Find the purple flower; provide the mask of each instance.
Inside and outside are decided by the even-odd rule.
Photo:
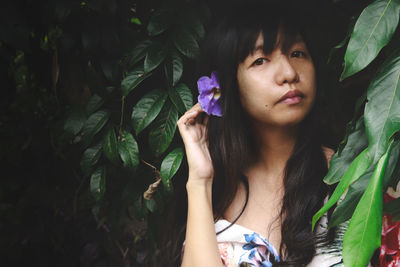
[[[240,259],[239,263],[248,263],[253,266],[262,267],[268,267],[272,266],[271,257],[275,262],[279,262],[280,260],[279,256],[277,252],[273,246],[266,240],[256,233],[250,235],[246,234],[244,236],[247,244],[243,245],[243,249],[248,251],[242,255]]]
[[[201,76],[197,82],[198,88],[199,93],[198,100],[202,108],[207,114],[222,117],[222,112],[221,107],[219,101],[221,94],[220,87],[217,78],[217,74],[215,71],[211,73],[211,79],[206,76]]]

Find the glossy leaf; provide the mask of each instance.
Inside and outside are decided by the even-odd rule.
[[[87,119],[87,117],[86,113],[84,109],[80,107],[73,107],[71,111],[64,124],[64,131],[69,134],[74,136],[78,134],[80,132],[84,125]]]
[[[85,150],[83,154],[81,159],[80,164],[82,170],[85,175],[88,175],[92,167],[96,164],[100,157],[101,156],[102,146],[101,144],[98,144]]]
[[[128,62],[129,66],[133,66],[142,59],[146,56],[147,50],[149,46],[150,46],[152,42],[149,40],[144,40],[135,46],[131,53],[128,56]]]
[[[110,115],[109,111],[105,110],[101,110],[92,114],[87,120],[82,130],[82,137],[85,142],[87,142],[91,140],[104,126],[107,122],[110,116]]]
[[[182,148],[176,148],[167,155],[164,159],[161,165],[160,172],[161,178],[164,185],[167,189],[171,189],[170,181],[175,174],[179,168],[182,162],[183,156],[183,152]]]
[[[121,158],[123,162],[125,167],[129,168],[130,170],[134,172],[139,164],[139,152],[137,143],[132,134],[124,130],[120,136],[120,138],[118,144],[118,151]]]
[[[118,147],[117,138],[115,132],[113,128],[110,128],[107,132],[104,137],[103,144],[103,150],[104,154],[108,160],[109,159],[112,162],[116,162],[118,158]]]
[[[143,81],[152,75],[152,73],[145,73],[142,66],[139,66],[132,71],[127,74],[125,78],[121,81],[121,85],[122,95],[126,96]]]
[[[132,115],[131,117],[133,125],[136,135],[137,135],[151,123],[157,116],[160,112],[164,104],[168,94],[164,90],[156,89],[141,98],[138,102],[133,109]]]
[[[358,72],[364,68],[376,57],[379,52],[390,40],[396,29],[399,20],[400,12],[400,2],[396,0],[377,0],[364,9],[356,23],[347,48],[345,56],[345,66],[340,79],[342,80]]]
[[[172,103],[168,102],[165,105],[157,118],[153,124],[152,128],[149,134],[149,144],[151,149],[157,156],[163,153],[169,146],[173,138],[176,129],[176,125],[178,118],[178,113],[176,109]]]
[[[167,55],[168,49],[166,45],[165,44],[157,43],[158,42],[154,43],[149,47],[147,51],[146,56],[144,63],[144,73],[148,73],[155,69],[155,68],[161,64]]]
[[[177,87],[171,88],[169,88],[168,93],[171,100],[177,109],[181,114],[183,114],[193,106],[193,98],[191,90],[185,85],[185,84],[181,83],[176,86]]]
[[[147,32],[148,30],[149,35],[154,36],[160,34],[170,27],[171,23],[173,22],[174,14],[174,10],[170,8],[163,8],[165,9],[160,9],[155,11],[152,16],[147,27]]]
[[[189,58],[194,59],[198,56],[199,52],[199,46],[196,39],[195,35],[191,32],[183,28],[176,32],[175,33],[173,37],[173,41],[175,46],[181,53]]]
[[[336,188],[327,202],[313,217],[312,224],[312,229],[314,229],[316,222],[338,201],[345,191],[353,182],[357,181],[360,176],[365,173],[372,161],[370,154],[367,148],[360,153],[352,162],[342,178]]]
[[[400,48],[395,53],[391,55],[387,61],[385,61],[381,69],[371,83],[368,89],[367,94],[368,101],[365,107],[365,115],[364,120],[369,143],[370,151],[374,162],[376,162],[387,149],[390,137],[396,132],[400,130]]]
[[[89,100],[86,106],[86,112],[89,116],[90,115],[96,111],[101,107],[104,102],[104,101],[101,97],[96,94],[94,94]]]
[[[352,133],[350,133],[346,144],[340,156],[339,155],[339,151],[335,153],[330,162],[330,167],[328,172],[323,181],[328,184],[332,184],[336,183],[341,179],[352,162],[358,154],[368,146],[368,141],[365,132],[363,117],[360,117],[355,126],[354,129],[346,129]]]
[[[392,140],[387,151],[379,160],[366,190],[357,206],[351,219],[343,239],[343,259],[345,266],[355,267],[362,266],[367,266],[374,252],[381,244],[383,198],[382,193],[382,178],[384,174],[387,162],[391,152],[393,142]]]
[[[103,197],[106,189],[106,171],[105,167],[100,167],[91,175],[90,182],[90,191],[92,195],[96,201],[100,201]]]
[[[183,71],[183,60],[179,53],[179,52],[174,49],[170,52],[170,54],[167,58],[164,65],[165,69],[166,76],[172,86],[175,86],[179,81],[182,75]]]

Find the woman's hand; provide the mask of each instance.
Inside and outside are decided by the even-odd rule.
[[[201,112],[203,112],[199,103],[197,103],[180,118],[177,123],[179,130],[185,146],[187,159],[189,168],[189,176],[188,183],[194,183],[207,184],[211,183],[214,175],[214,171],[208,147],[206,127],[208,119],[208,115],[203,120]]]

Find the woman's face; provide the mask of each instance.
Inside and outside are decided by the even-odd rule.
[[[282,52],[280,44],[268,55],[264,54],[263,49],[263,37],[261,33],[256,42],[254,51],[243,62],[238,65],[237,77],[241,102],[244,109],[254,122],[261,123],[271,126],[292,126],[297,124],[302,121],[311,109],[316,95],[316,81],[314,65],[310,55],[304,42],[300,35],[287,52]],[[280,33],[278,33],[278,43],[279,44]]]

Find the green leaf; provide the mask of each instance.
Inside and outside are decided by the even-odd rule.
[[[324,206],[313,216],[312,225],[312,229],[314,229],[316,223],[339,199],[343,194],[350,184],[358,180],[363,173],[367,170],[371,163],[372,159],[368,150],[367,148],[361,152],[354,160],[350,165],[334,191],[330,198]]]
[[[168,93],[171,100],[177,109],[181,114],[183,114],[193,106],[193,98],[191,90],[185,85],[185,84],[181,83],[176,86],[177,87],[171,88],[169,88]]]
[[[109,159],[112,162],[117,162],[118,156],[118,145],[116,136],[115,132],[113,128],[110,128],[106,133],[103,140],[103,150],[104,154],[108,160]]]
[[[133,125],[136,135],[137,135],[151,123],[157,116],[161,110],[165,102],[167,95],[165,91],[158,89],[156,89],[147,94],[140,99],[133,109],[132,115],[131,117]]]
[[[183,152],[182,148],[176,148],[167,155],[164,159],[161,165],[160,172],[161,178],[164,185],[167,189],[171,189],[170,181],[180,167],[183,157]]]
[[[84,109],[80,107],[73,107],[65,122],[64,127],[64,131],[68,134],[74,136],[78,134],[80,132],[84,125],[87,119],[87,117],[86,113]]]
[[[85,143],[89,142],[103,127],[107,122],[110,116],[110,115],[109,111],[104,110],[100,110],[92,114],[87,120],[83,128],[82,133],[82,137]]]
[[[125,78],[121,81],[121,85],[122,95],[126,96],[143,81],[152,75],[152,73],[145,73],[142,66],[139,66],[127,74]]]
[[[168,101],[164,106],[162,110],[154,123],[152,129],[149,134],[149,144],[152,151],[158,156],[163,153],[167,149],[171,142],[173,138],[176,129],[176,125],[178,118],[178,113],[174,106]]]
[[[147,27],[147,32],[148,30],[149,35],[154,36],[160,34],[170,27],[171,23],[173,22],[174,16],[174,9],[170,8],[165,8],[157,10],[152,14],[152,16]]]
[[[149,40],[145,40],[136,45],[135,47],[130,53],[128,56],[128,64],[131,68],[133,66],[142,59],[146,56],[147,50],[149,46],[150,46],[152,42]]]
[[[90,115],[95,112],[95,111],[101,107],[104,102],[104,101],[101,97],[96,94],[94,94],[89,100],[86,106],[86,112],[89,116]]]
[[[175,46],[181,53],[189,58],[194,59],[198,57],[199,53],[199,46],[196,39],[195,35],[189,31],[184,28],[181,28],[180,30],[174,33],[173,37],[173,41]]]
[[[150,212],[154,212],[155,211],[157,207],[157,203],[156,202],[154,199],[149,199],[151,200],[144,199],[144,202],[146,207]]]
[[[165,70],[166,76],[172,86],[175,86],[180,79],[182,75],[183,71],[183,60],[179,53],[176,49],[173,49],[169,56],[168,56],[164,66]]]
[[[352,162],[358,154],[368,146],[368,141],[365,132],[363,117],[360,117],[355,126],[354,129],[349,128],[346,130],[351,131],[348,137],[347,143],[343,150],[339,156],[339,151],[335,153],[330,162],[330,166],[329,170],[324,179],[324,183],[331,184],[337,183],[341,179]]]
[[[398,50],[393,54],[384,62],[382,67],[368,88],[367,95],[368,101],[365,107],[365,115],[364,120],[369,143],[370,152],[374,163],[384,154],[387,149],[390,137],[396,132],[400,130],[400,49],[396,49]]]
[[[337,50],[345,46],[345,45],[349,39],[354,29],[355,23],[355,16],[351,17],[351,20],[349,24],[345,38],[337,45],[335,46],[330,50],[327,62],[328,63],[330,62],[332,57]]]
[[[101,200],[103,197],[106,189],[105,185],[106,181],[106,171],[105,167],[99,167],[92,175],[90,181],[90,191],[92,195],[97,202]]]
[[[400,215],[400,198],[396,198],[398,199],[394,199],[389,202],[384,204],[383,211],[384,213],[388,213],[392,215],[393,219],[396,218],[398,218]],[[398,220],[393,220],[395,221],[399,220],[397,219]]]
[[[92,167],[96,164],[99,159],[101,155],[102,146],[101,143],[98,144],[85,150],[83,154],[81,159],[80,164],[82,170],[85,175],[88,175]]]
[[[125,167],[129,168],[130,170],[134,172],[139,164],[139,152],[137,143],[132,134],[124,130],[123,130],[118,143],[118,151],[121,158],[123,162]]]
[[[400,12],[400,2],[395,0],[376,0],[364,9],[356,23],[347,48],[345,56],[345,66],[340,78],[342,80],[358,72],[364,68],[376,57],[379,52],[390,40],[396,29],[399,20]]]
[[[194,35],[197,40],[204,38],[205,34],[205,30],[203,25],[199,19],[193,14],[188,18],[186,20],[184,25],[182,26],[184,27]]]
[[[146,56],[144,63],[144,69],[145,73],[149,73],[150,72],[160,65],[164,60],[167,55],[168,51],[167,45],[156,42],[149,47],[147,51]]]
[[[374,252],[381,244],[382,220],[382,208],[383,204],[382,187],[382,178],[384,174],[387,162],[391,152],[393,141],[393,139],[387,151],[379,160],[366,190],[357,206],[351,219],[343,239],[343,258],[345,266],[355,267],[362,266],[366,266],[369,262]]]

